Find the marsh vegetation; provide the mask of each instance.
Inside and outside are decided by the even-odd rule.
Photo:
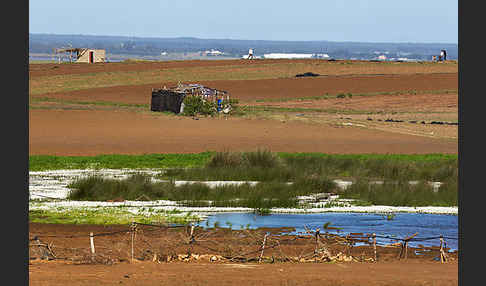
[[[438,155],[417,155],[413,157],[397,155],[337,155],[315,154],[279,154],[264,150],[258,150],[254,152],[216,152],[206,163],[190,168],[170,168],[160,173],[157,178],[168,181],[155,181],[146,174],[135,174],[123,180],[109,179],[98,176],[92,176],[76,180],[68,187],[72,189],[69,198],[75,200],[86,200],[103,201],[121,198],[128,200],[167,200],[176,201],[185,206],[247,207],[264,210],[276,207],[285,208],[299,207],[298,196],[321,193],[337,193],[342,198],[354,199],[362,205],[421,206],[457,206],[457,158]],[[258,181],[258,184],[221,185],[213,187],[200,183],[185,184],[178,186],[173,182],[177,180],[212,181]],[[339,189],[333,179],[346,178],[354,182],[346,189]],[[430,185],[430,181],[438,181],[442,183],[437,190]],[[378,185],[375,180],[381,180]],[[415,184],[409,183],[416,180]]]

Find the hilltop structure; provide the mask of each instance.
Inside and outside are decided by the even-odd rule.
[[[92,63],[105,62],[106,58],[106,53],[104,49],[99,49],[79,48],[75,48],[69,47],[71,48],[58,48],[54,49],[54,54],[58,56],[58,60],[60,64],[62,58],[67,55],[69,56],[69,61],[72,62],[83,63]]]

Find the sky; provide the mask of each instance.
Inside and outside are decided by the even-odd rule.
[[[297,41],[326,41],[412,43],[458,43],[458,0],[409,0],[405,1],[385,0],[323,0],[319,1],[257,0],[234,1],[228,0],[142,0],[136,1],[104,0],[63,1],[57,0],[29,0],[29,33],[97,35],[164,38],[173,37],[193,37],[207,39],[274,40]]]

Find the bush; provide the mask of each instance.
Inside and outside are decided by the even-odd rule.
[[[258,150],[255,152],[246,152],[242,154],[242,156],[249,167],[256,167],[271,168],[278,167],[282,165],[282,162],[278,155],[268,150]]]
[[[198,96],[186,96],[183,101],[184,106],[183,115],[192,116],[194,116],[198,114],[207,115],[212,115],[216,113],[217,112],[216,103],[204,100],[202,97]]]
[[[341,191],[341,198],[357,199],[367,201],[374,205],[407,206],[450,206],[457,205],[457,181],[453,179],[444,183],[440,188],[438,192],[434,192],[432,187],[426,181],[420,181],[417,185],[412,185],[407,181],[384,181],[383,184],[370,184],[368,179],[360,179],[344,191]]]
[[[238,167],[242,165],[242,157],[240,153],[230,152],[227,151],[223,152],[217,152],[210,160],[207,165],[208,168],[219,168],[228,167],[232,168],[234,167]]]
[[[229,168],[242,167],[246,168],[248,167],[259,168],[257,167],[266,168],[273,168],[282,166],[282,161],[277,154],[273,153],[268,150],[258,150],[254,152],[219,152],[214,155],[211,159],[207,165],[207,167],[212,168],[223,168],[227,167]]]
[[[167,187],[162,184],[153,184],[151,181],[151,177],[143,174],[134,174],[124,180],[119,180],[104,178],[95,175],[86,178],[82,178],[75,181],[68,186],[71,190],[68,198],[74,200],[83,200],[104,201],[112,199],[121,198],[127,200],[148,200],[163,196]]]

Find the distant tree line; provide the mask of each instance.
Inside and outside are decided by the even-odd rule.
[[[191,52],[198,52],[213,49],[221,51],[230,56],[238,57],[248,53],[248,48],[253,48],[256,55],[262,55],[266,53],[326,53],[332,58],[347,59],[351,58],[366,59],[376,58],[379,54],[387,52],[386,57],[391,58],[405,57],[411,59],[430,60],[433,55],[438,55],[442,49],[447,50],[448,59],[457,59],[458,53],[458,44],[426,43],[374,43],[352,42],[310,41],[277,41],[255,40],[206,39],[182,37],[178,38],[154,38],[114,36],[70,35],[40,34],[29,34],[29,53],[52,53],[54,48],[67,47],[69,43],[74,47],[104,49],[110,54],[117,54],[147,56],[157,56],[164,52],[170,53]]]

